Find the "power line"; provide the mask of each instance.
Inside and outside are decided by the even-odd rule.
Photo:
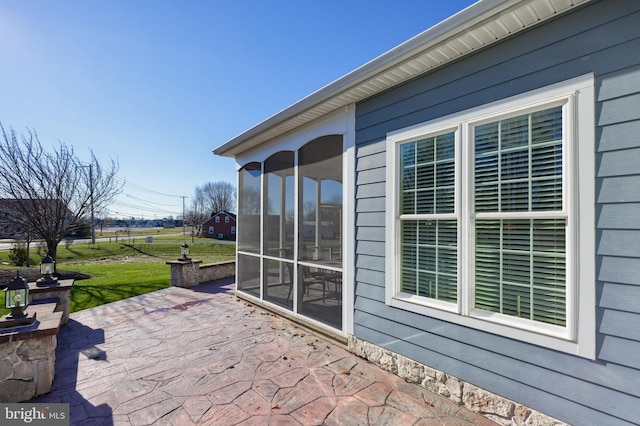
[[[174,207],[178,207],[180,205],[172,204],[165,204],[153,202],[136,197],[129,194],[124,194],[127,196],[125,197],[131,198],[144,203],[146,204],[150,204],[162,206]]]
[[[117,177],[114,178],[124,183],[124,185],[140,191],[154,194],[169,197],[177,198],[181,198],[182,196],[181,195],[169,194],[164,193],[154,190],[147,188],[141,186],[128,181],[125,179]]]
[[[124,217],[134,217],[132,218],[143,216],[143,217],[147,217],[147,214],[141,215],[140,212],[135,213],[122,211],[121,210],[115,211],[115,210],[111,213]],[[146,219],[149,220],[164,220],[165,218],[166,217],[161,217],[155,218],[154,216],[154,219],[148,218]]]
[[[128,203],[121,198],[114,200],[111,204],[113,211],[119,215],[125,215],[134,217],[143,214],[149,214],[170,215],[178,217],[182,214],[184,218],[184,200],[188,197],[180,195],[169,194],[158,191],[130,182],[125,179],[116,176],[115,179],[122,183],[124,187],[134,191],[141,192],[149,195],[176,198],[182,198],[182,213],[177,210],[181,207],[177,204],[173,204],[159,203],[134,196],[127,193],[123,194],[129,199],[135,200],[134,203]],[[134,214],[115,211],[118,208],[123,208],[128,210],[132,209],[139,212]],[[176,208],[174,210],[170,210],[162,207]]]
[[[114,201],[112,205],[135,209],[148,212],[155,213],[163,213],[176,214],[177,216],[178,212],[177,211],[173,211],[157,208],[148,207],[131,204],[118,201]]]

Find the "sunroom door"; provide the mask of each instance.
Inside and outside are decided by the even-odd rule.
[[[342,206],[343,194],[343,141],[341,135],[331,135],[315,139],[298,150],[298,205],[297,312],[302,315],[338,329],[342,329],[342,281],[343,275],[342,246],[343,212]]]

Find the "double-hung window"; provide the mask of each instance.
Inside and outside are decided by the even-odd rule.
[[[387,257],[387,304],[493,333],[592,358],[595,350],[594,195],[594,110],[593,77],[588,75],[387,134],[387,238],[391,252]]]
[[[456,214],[455,173],[456,129],[446,129],[417,139],[408,141],[398,145],[399,165],[399,198],[398,213],[400,228],[400,249],[401,259],[399,269],[400,291],[407,296],[416,296],[429,298],[434,303],[445,309],[448,303],[456,304],[458,297],[458,219]]]

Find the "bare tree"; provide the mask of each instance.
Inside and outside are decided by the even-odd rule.
[[[118,184],[114,178],[119,168],[117,162],[111,159],[109,164],[104,168],[91,151],[90,163],[84,164],[75,154],[73,148],[61,142],[49,152],[44,149],[35,131],[28,131],[19,137],[12,129],[8,133],[0,123],[2,134],[0,142],[0,197],[5,198],[5,206],[11,213],[7,219],[13,220],[15,225],[23,227],[27,233],[43,239],[47,246],[47,253],[55,259],[58,245],[63,238],[85,223],[93,211],[98,211],[108,205],[122,189],[122,184]]]
[[[227,211],[231,212],[235,207],[236,203],[236,193],[235,188],[231,183],[219,181],[220,182],[209,182],[195,188],[194,195],[191,202],[191,205],[185,213],[185,223],[195,229],[196,232],[199,232],[203,223],[215,213],[223,211]]]
[[[223,211],[231,212],[235,209],[236,203],[236,191],[234,185],[227,182],[220,181],[216,182],[208,182],[200,186],[195,188],[195,193],[191,205],[199,210],[208,212],[209,215]]]
[[[245,187],[242,191],[239,211],[237,212],[241,215],[259,215],[260,213],[261,200],[260,197],[260,192],[254,188],[250,187]],[[272,211],[272,207],[269,205],[267,209],[268,213]]]
[[[185,220],[185,224],[192,227],[192,243],[194,240],[194,235],[200,232],[203,224],[211,215],[203,209],[199,209],[193,205],[192,207],[186,210],[184,220]]]

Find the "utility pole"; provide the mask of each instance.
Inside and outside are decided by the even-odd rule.
[[[95,245],[95,230],[94,221],[95,223],[94,216],[94,196],[93,181],[92,164],[90,164],[89,167],[90,192],[91,214],[91,241],[92,245]]]
[[[93,180],[92,163],[87,166],[80,166],[83,168],[89,168],[89,173],[90,195],[90,199],[91,215],[90,219],[91,233],[91,244],[95,246],[95,242],[94,209],[94,195]]]
[[[182,213],[183,231],[183,236],[186,235],[185,220],[185,199],[188,197],[184,196],[180,196],[182,199]]]

